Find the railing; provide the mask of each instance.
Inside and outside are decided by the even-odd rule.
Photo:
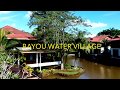
[[[54,61],[56,62],[51,62],[39,63],[31,64],[27,64],[28,66],[33,67],[40,67],[47,66],[56,65],[60,65],[61,63],[61,61]]]
[[[23,50],[32,50],[32,48],[28,47],[22,48],[24,47],[17,47],[17,49],[21,50],[25,51]],[[16,49],[12,49],[15,50],[16,50]]]

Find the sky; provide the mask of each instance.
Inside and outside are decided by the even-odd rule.
[[[91,34],[86,37],[94,37],[96,34],[105,29],[108,29],[113,27],[117,29],[120,29],[120,11],[72,11],[72,14],[73,12],[75,16],[79,16],[84,19],[86,23],[92,26],[93,27],[90,27],[78,26],[79,29],[82,30],[86,29],[87,31],[91,33]],[[24,30],[24,31],[32,33],[31,32],[33,31],[34,27],[30,28],[29,29],[28,23],[30,18],[31,12],[29,11],[0,11],[0,27],[3,27],[7,25],[11,26],[20,30]]]

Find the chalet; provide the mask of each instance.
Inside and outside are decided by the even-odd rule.
[[[108,41],[108,49],[110,50],[111,54],[111,58],[120,58],[120,35],[118,35],[114,37],[107,35],[99,35],[101,36],[96,36],[90,39],[89,41],[93,43],[100,43],[102,44],[104,43],[101,41],[106,40]],[[92,53],[94,54],[98,54],[103,53],[105,47],[104,46],[103,44],[102,46],[100,51],[98,50],[97,49],[97,53],[94,49]]]
[[[98,50],[98,49],[91,50],[92,55],[93,54],[97,54],[105,52],[104,51],[104,49],[103,40],[107,40],[110,39],[109,35],[99,35],[101,36],[96,36],[92,38],[91,38],[88,40],[92,43],[96,43],[97,45],[97,43],[102,44],[101,49]],[[108,48],[110,49],[110,45]]]
[[[49,54],[49,53],[48,51],[38,50],[33,50],[33,49],[29,47],[30,48],[24,48],[22,47],[23,43],[36,43],[39,41],[35,38],[37,37],[35,37],[30,34],[26,32],[24,32],[15,28],[14,28],[10,26],[4,26],[2,29],[11,33],[7,35],[7,38],[10,39],[16,39],[20,41],[21,42],[17,45],[17,49],[19,49],[22,54],[25,54],[23,55],[27,58],[26,59],[25,63],[27,63],[27,65],[34,68],[35,67],[40,67],[40,71],[41,69],[41,67],[46,66],[56,65],[60,65],[61,63],[61,61],[60,60],[56,61],[54,61],[50,59],[51,60],[46,60],[44,54],[44,53]],[[18,61],[18,64],[20,64],[20,61]],[[17,55],[19,56],[18,53]]]
[[[112,58],[120,59],[120,35],[114,37],[110,39],[109,38],[109,42],[111,43],[111,54]]]

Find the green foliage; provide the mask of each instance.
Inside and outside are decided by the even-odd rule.
[[[42,40],[47,42],[45,43],[63,43],[65,41],[66,43],[69,39],[70,37],[70,41],[72,39],[71,34],[65,32],[67,31],[64,31],[68,29],[68,27],[72,27],[71,28],[74,26],[83,24],[84,20],[80,17],[78,17],[74,16],[71,12],[67,11],[33,11],[31,16],[31,20],[30,18],[28,25],[31,27],[32,26],[37,26],[37,28],[31,33],[36,36],[37,36],[39,40],[40,40],[44,39]]]
[[[25,70],[29,72],[30,73],[32,73],[34,70],[29,66],[25,64],[26,65],[22,68]]]
[[[81,73],[77,71],[72,72],[74,71],[70,72],[68,71],[64,72],[66,71],[62,71],[57,73],[60,75],[65,76],[75,75]]]
[[[6,62],[8,64],[14,63],[14,62],[18,60],[12,57],[14,56],[7,54],[5,53],[7,52],[0,52],[0,65],[2,62]]]
[[[13,54],[8,54],[7,52],[1,51],[0,52],[0,79],[19,79],[20,77],[19,78],[19,73],[17,74],[13,72],[12,72],[11,68],[13,67],[14,68],[16,64],[14,63],[17,62],[19,60],[20,61],[24,59],[23,57],[15,58],[14,58]]]
[[[38,69],[36,69],[36,72],[38,73],[42,72]]]
[[[19,57],[20,61],[22,62],[26,60],[26,56],[25,58],[23,55]]]
[[[108,35],[113,36],[120,35],[120,30],[119,29],[111,28],[109,29],[103,30],[103,31],[98,33],[98,35]]]
[[[6,34],[6,32],[2,29],[0,29],[0,41],[1,43],[2,39]]]
[[[0,79],[14,79],[19,78],[17,74],[16,74],[11,71],[11,66],[12,68],[15,64],[15,63],[18,59],[13,58],[13,56],[9,54],[7,54],[7,53],[2,51],[1,53],[0,51]]]
[[[11,34],[2,29],[0,29],[0,51],[8,50],[6,51],[8,51],[14,48],[14,46],[15,48],[18,43],[19,43],[18,40],[14,39],[10,40],[12,39],[7,39],[6,35]]]
[[[75,43],[79,44],[77,43],[84,44],[88,44],[89,43],[86,37],[84,36],[90,34],[86,31],[82,31],[78,30],[79,31],[75,34],[77,34],[75,38]]]
[[[75,34],[72,33],[76,31],[77,30],[73,27],[76,26],[82,26],[80,25],[86,26],[90,26],[84,23],[86,22],[80,17],[74,16],[71,12],[67,11],[32,11],[32,14],[30,19],[28,23],[29,27],[36,26],[38,27],[36,28],[35,29],[32,33],[32,35],[36,36],[38,39],[39,40],[43,42],[44,43],[54,43],[58,44],[62,43],[62,44],[74,42],[75,37],[74,39]],[[62,64],[63,62],[63,55],[64,57],[65,50],[62,49],[60,52],[62,52],[61,54]]]
[[[66,64],[64,65],[65,69],[71,69],[72,68],[70,64]]]
[[[19,79],[20,78],[19,75],[15,74],[11,72],[9,76],[11,80],[12,79]]]

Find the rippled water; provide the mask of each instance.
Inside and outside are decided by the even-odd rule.
[[[67,64],[68,62],[69,64],[79,66],[85,69],[85,72],[78,78],[81,79],[120,79],[120,67],[107,66],[99,64],[85,60],[81,59],[77,59],[75,62],[75,57],[73,56],[69,56],[67,60]]]

